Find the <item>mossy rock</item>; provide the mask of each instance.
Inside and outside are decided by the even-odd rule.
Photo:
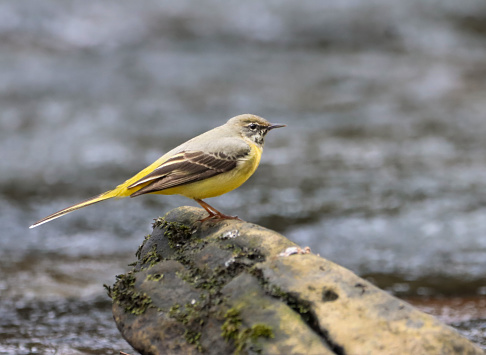
[[[113,301],[113,314],[118,327],[125,339],[142,354],[384,354],[483,354],[482,350],[461,336],[456,331],[381,290],[342,267],[311,253],[295,253],[301,249],[282,235],[253,224],[237,220],[209,220],[203,223],[197,221],[207,215],[203,209],[181,206],[155,222],[153,233],[146,237],[136,254],[138,259],[132,271],[118,276],[115,285],[108,288]]]

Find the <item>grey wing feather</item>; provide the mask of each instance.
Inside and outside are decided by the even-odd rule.
[[[240,152],[233,156],[222,153],[206,153],[199,151],[192,151],[182,152],[167,161],[152,172],[128,187],[131,188],[146,182],[152,181],[152,182],[129,196],[133,197],[152,192],[160,191],[166,189],[202,180],[226,172],[230,171],[237,166],[238,160],[249,154],[250,149],[248,146],[248,150]]]

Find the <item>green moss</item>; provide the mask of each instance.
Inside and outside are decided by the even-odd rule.
[[[267,288],[271,296],[279,298],[286,300],[287,296],[287,293],[285,292],[279,287],[275,285],[271,285],[269,289]]]
[[[187,269],[180,272],[176,272],[176,276],[192,286],[197,289],[208,291],[208,294],[213,296],[219,294],[220,290],[227,282],[230,279],[236,274],[227,268],[220,267],[210,270],[202,270],[192,265],[186,265]]]
[[[152,225],[153,228],[161,228],[166,222],[165,218],[163,217],[157,217],[159,218],[155,219],[153,224]]]
[[[181,236],[184,241],[188,236],[190,236],[191,229],[192,228],[182,223],[176,222],[170,222],[166,221],[164,217],[158,217],[153,224],[153,228],[165,229],[164,236],[169,239],[173,239]]]
[[[223,244],[219,247],[223,250],[230,250],[234,253],[233,254],[235,257],[240,255],[243,253],[243,249],[236,245],[229,243],[225,244]]]
[[[146,280],[151,281],[158,281],[163,280],[161,279],[165,276],[163,274],[159,274],[157,273],[155,274],[151,274],[147,275]]]
[[[223,269],[219,268],[216,268],[213,273],[209,275],[199,284],[199,288],[201,288],[210,291],[210,294],[215,293],[214,291],[220,292],[219,291],[226,283],[226,274]]]
[[[116,281],[112,288],[107,287],[108,293],[114,302],[124,308],[125,312],[129,312],[138,315],[143,314],[152,304],[151,298],[145,293],[135,291],[134,287],[136,278],[132,271],[125,274],[116,276]]]
[[[181,223],[175,222],[169,222],[165,221],[160,227],[165,229],[164,236],[168,239],[169,243],[169,247],[173,249],[179,248],[187,242],[190,237],[191,233],[191,228]]]
[[[258,323],[253,325],[250,329],[249,334],[250,339],[254,342],[259,338],[263,337],[268,339],[270,338],[274,338],[274,335],[272,327],[262,323]]]
[[[111,286],[109,286],[105,284],[103,284],[103,286],[105,289],[109,298],[112,299],[112,290]]]
[[[248,271],[258,279],[262,287],[270,296],[278,298],[299,314],[305,322],[311,326],[315,326],[316,322],[313,315],[311,311],[312,307],[310,302],[305,300],[301,299],[299,294],[284,291],[279,287],[275,285],[270,284],[264,277],[260,268],[253,267]]]
[[[193,303],[188,303],[184,305],[176,304],[170,308],[169,312],[169,316],[175,319],[179,322],[185,325],[192,323],[196,323],[200,324],[200,313],[201,309],[200,308],[201,305],[198,301]]]
[[[186,330],[184,334],[184,336],[186,340],[189,344],[193,344],[197,349],[199,352],[203,352],[204,351],[202,346],[200,342],[201,334],[201,332],[195,332],[188,330]]]
[[[157,263],[162,260],[161,256],[157,253],[157,246],[158,245],[154,244],[149,252],[146,253],[143,257],[141,261],[142,268],[147,267],[151,267],[155,265]]]
[[[201,302],[195,302],[191,303],[188,303],[183,306],[179,304],[176,304],[171,307],[169,311],[169,316],[184,325],[185,329],[184,336],[187,342],[195,346],[199,352],[203,352],[204,350],[200,342],[202,325],[204,325],[204,318],[208,315],[205,311],[205,304]]]
[[[245,258],[249,260],[250,264],[264,261],[265,257],[258,249],[245,247],[241,247],[230,242],[220,245],[220,248],[224,250],[231,250],[235,258],[241,259]]]
[[[303,300],[298,298],[298,296],[291,293],[286,292],[277,286],[273,285],[269,286],[267,285],[266,289],[271,296],[279,298],[295,311],[299,313],[304,320],[304,321],[309,322],[311,321],[311,316],[310,314],[311,306],[310,302]]]
[[[224,314],[225,321],[221,327],[222,331],[222,336],[227,340],[236,340],[238,336],[241,327],[242,319],[239,311],[235,308],[231,308]]]
[[[174,304],[169,310],[169,316],[172,318],[178,319],[178,315],[180,314],[180,310],[181,306],[180,304]]]
[[[144,237],[144,241],[142,243],[138,248],[135,254],[135,256],[138,258],[136,259],[140,259],[141,255],[141,252],[147,240],[150,239],[151,235],[152,234],[149,234]]]
[[[239,311],[235,308],[232,308],[227,311],[224,317],[225,321],[221,328],[222,330],[222,336],[228,341],[233,341],[236,349],[234,353],[238,354],[244,350],[251,346],[254,352],[258,352],[259,350],[256,345],[259,338],[274,338],[274,334],[271,327],[262,323],[257,323],[249,328],[242,328],[242,319]]]

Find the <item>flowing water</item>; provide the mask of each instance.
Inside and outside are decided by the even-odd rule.
[[[173,208],[194,202],[178,196],[147,196],[101,203],[29,231],[28,225],[46,215],[111,188],[142,169],[172,147],[241,113],[251,112],[289,127],[269,133],[260,169],[242,188],[209,201],[221,210],[278,231],[303,246],[350,269],[448,323],[474,341],[486,348],[486,99],[486,5],[479,0],[451,1],[388,0],[231,2],[207,1],[204,6],[193,0],[164,4],[154,0],[145,2],[33,0],[0,3],[0,270],[0,354],[118,354],[119,350],[134,353],[121,337],[112,319],[109,300],[102,285],[114,283],[114,276],[127,270],[137,248],[151,228],[151,221]]]

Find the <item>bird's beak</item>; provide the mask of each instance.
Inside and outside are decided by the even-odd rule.
[[[276,128],[286,127],[286,125],[284,124],[270,124],[272,125],[268,126],[268,131]]]

